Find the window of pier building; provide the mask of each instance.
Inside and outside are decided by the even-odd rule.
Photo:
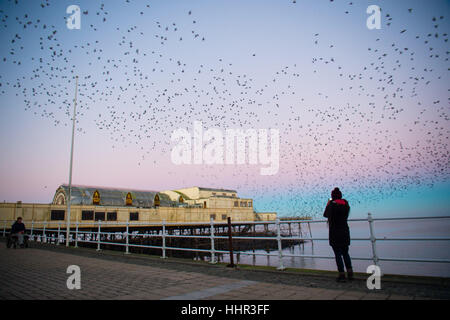
[[[239,207],[239,202],[238,201],[234,201],[234,207]]]
[[[138,221],[139,219],[139,212],[130,212],[129,217],[129,221]]]
[[[65,220],[65,210],[51,210],[51,220]]]
[[[226,220],[227,219],[227,215],[226,214],[222,214],[222,220]]]
[[[65,197],[63,193],[61,193],[57,196],[56,200],[56,204],[60,205],[64,205],[66,204],[65,201]]]
[[[82,215],[81,220],[94,220],[94,211],[82,211]]]
[[[210,214],[210,219],[216,220],[216,214]]]
[[[107,220],[110,221],[117,221],[117,212],[107,212]]]
[[[95,212],[95,221],[100,221],[98,220],[105,221],[105,212]]]

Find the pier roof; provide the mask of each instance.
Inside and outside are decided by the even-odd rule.
[[[168,196],[157,191],[150,191],[130,189],[126,189],[102,187],[91,186],[73,185],[71,195],[71,204],[76,205],[92,205],[94,194],[97,191],[99,195],[99,205],[110,206],[125,206],[127,196],[130,192],[132,199],[132,206],[141,207],[151,207],[155,206],[155,199],[157,194],[160,202],[159,206],[171,206],[175,204]],[[53,200],[53,204],[66,204],[69,191],[68,185],[63,184],[57,189]]]

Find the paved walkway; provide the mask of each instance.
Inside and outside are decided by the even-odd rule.
[[[145,257],[114,252],[97,252],[93,249],[56,247],[35,245],[27,249],[6,249],[4,242],[0,242],[0,299],[45,299],[116,299],[120,300],[137,299],[172,299],[195,300],[199,299],[214,300],[220,299],[229,300],[252,300],[345,299],[448,299],[450,295],[449,288],[435,285],[420,285],[382,282],[382,289],[373,291],[367,289],[364,278],[350,283],[336,283],[334,279],[327,276],[307,275],[269,271],[260,271],[228,268],[224,266],[169,259],[164,260],[156,257]],[[81,290],[68,290],[66,283],[69,276],[66,272],[68,265],[78,265],[81,270]]]

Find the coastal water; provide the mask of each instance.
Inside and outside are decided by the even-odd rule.
[[[374,221],[374,233],[377,238],[450,238],[450,218],[444,219],[416,220]],[[377,255],[381,258],[440,259],[450,259],[450,241],[433,240],[421,241],[386,241],[378,240],[376,244]],[[283,249],[283,254],[329,256],[333,259],[300,257],[283,257],[283,266],[289,268],[300,268],[326,270],[337,270],[332,249],[329,245],[327,240],[317,241],[310,241]],[[379,264],[384,274],[420,275],[427,276],[450,277],[450,263],[380,261]],[[277,256],[269,256],[248,255],[242,253],[251,253],[254,251],[246,251],[235,256],[235,263],[279,267],[278,251],[273,249],[270,253]],[[372,258],[372,247],[370,241],[364,241],[352,240],[349,252],[352,257]],[[370,238],[369,223],[364,221],[349,222],[351,238]],[[326,223],[310,223],[312,238],[328,238],[328,229]],[[366,272],[367,267],[373,264],[372,260],[352,260],[355,272]],[[302,237],[309,236],[309,230],[307,224],[302,224]],[[292,236],[298,236],[298,223],[291,226]],[[229,262],[229,255],[225,254],[221,257],[221,261]],[[267,253],[267,250],[256,250],[255,253]],[[287,232],[287,226],[283,224],[283,233]]]

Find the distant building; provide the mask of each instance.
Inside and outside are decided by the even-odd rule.
[[[164,221],[168,223],[209,223],[211,218],[216,222],[226,222],[228,217],[235,221],[264,221],[276,219],[276,213],[256,213],[253,208],[253,200],[248,198],[239,198],[236,190],[196,187],[184,188],[175,190],[153,191],[73,185],[71,193],[71,221],[80,223],[85,225],[100,220],[106,223],[110,222],[119,226],[124,224],[128,221],[139,221],[143,226],[147,225],[158,224]],[[20,216],[27,222],[33,221],[42,226],[44,223],[50,227],[63,223],[67,219],[68,185],[61,185],[56,191],[51,204],[0,203],[0,220],[13,220]]]
[[[192,206],[199,206],[205,208],[240,208],[238,207],[252,208],[253,204],[252,199],[240,198],[237,195],[237,191],[233,190],[196,187],[189,188],[185,188],[176,190],[171,190],[160,192],[163,194],[167,194],[172,201],[182,202]]]

